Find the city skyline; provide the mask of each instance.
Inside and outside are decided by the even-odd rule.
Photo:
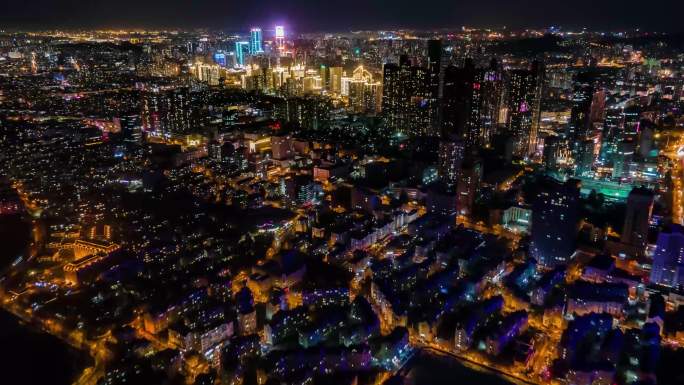
[[[684,35],[638,29],[645,24],[675,30],[679,6],[625,2],[572,3],[487,1],[476,3],[419,2],[319,4],[311,1],[247,4],[200,0],[184,2],[40,2],[36,8],[7,5],[0,17],[0,383],[4,385],[437,385],[682,385],[684,376],[684,274]],[[467,19],[467,24],[507,22],[508,28],[435,27]],[[594,29],[560,27],[581,19]],[[517,24],[544,24],[537,28],[513,28]],[[388,28],[397,24],[421,29]]]

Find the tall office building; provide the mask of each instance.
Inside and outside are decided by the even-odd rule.
[[[594,88],[588,84],[575,85],[572,96],[572,103],[570,120],[568,126],[568,137],[574,140],[582,139],[586,138],[591,127],[591,109],[594,92]]]
[[[655,146],[655,135],[654,128],[650,122],[644,121],[641,127],[638,138],[639,139],[638,154],[643,158],[647,158],[653,156],[651,155],[657,155],[657,151],[655,153],[651,153]]]
[[[433,116],[431,115],[428,86],[426,69],[412,65],[407,56],[402,55],[399,64],[388,63],[383,66],[383,78],[382,109],[387,127],[393,130],[412,136],[423,136],[431,133]]]
[[[432,126],[429,134],[436,135],[439,133],[440,125],[440,100],[441,94],[440,89],[442,74],[442,44],[441,40],[429,40],[427,46],[428,59],[427,68],[427,102]]]
[[[198,80],[206,83],[212,86],[218,85],[220,81],[221,71],[221,66],[214,64],[209,64],[197,63],[191,67],[192,72]]]
[[[341,84],[342,80],[343,72],[343,68],[338,66],[328,67],[329,83],[329,88],[331,92],[337,94],[337,95],[341,94],[342,88]]]
[[[343,78],[346,84],[343,88],[348,89],[349,106],[351,110],[357,113],[365,113],[363,112],[373,113],[378,112],[381,98],[381,94],[380,90],[381,86],[379,82],[375,82],[371,73],[362,66],[360,66],[355,69],[351,78]]]
[[[275,29],[275,43],[277,48],[281,50],[285,47],[284,46],[285,31],[283,26],[276,26]]]
[[[434,120],[437,118],[436,112],[438,107],[438,103],[432,103],[429,89],[428,74],[425,68],[414,66],[411,71],[410,81],[411,81],[410,91],[412,96],[410,100],[411,108],[411,116],[409,134],[417,136],[431,136],[438,134],[433,131],[435,126]]]
[[[162,136],[185,134],[189,133],[195,122],[193,118],[193,109],[190,99],[189,89],[185,88],[179,88],[171,91],[159,92],[146,92],[142,94],[141,103],[141,126],[144,131],[155,135]]]
[[[639,187],[633,189],[628,196],[627,205],[627,209],[621,238],[621,242],[634,247],[641,251],[641,255],[646,247],[650,220],[654,203],[654,194],[649,188]]]
[[[605,89],[599,89],[594,92],[591,105],[589,118],[592,125],[595,124],[604,122],[606,105],[607,93]]]
[[[213,56],[214,62],[220,66],[224,68],[227,66],[227,62],[226,55],[224,52],[216,52]]]
[[[622,134],[624,126],[624,117],[621,106],[616,103],[608,103],[608,106],[605,108],[604,119],[601,142],[601,159],[605,162],[612,158],[613,154],[617,151],[617,144],[622,138]]]
[[[296,124],[296,126],[308,130],[316,130],[327,125],[327,123],[330,118],[330,113],[331,105],[328,99],[315,96],[307,96],[305,97],[296,97],[286,98],[276,106],[276,117],[286,122]]]
[[[625,107],[622,111],[624,124],[622,134],[624,139],[630,139],[635,140],[638,136],[640,127],[641,119],[642,108],[638,105],[632,105],[634,106]]]
[[[461,165],[457,185],[457,207],[458,215],[469,217],[471,216],[477,195],[480,190],[480,186],[482,178],[482,165],[479,159],[467,158]]]
[[[431,91],[435,96],[439,96],[439,77],[441,72],[442,62],[442,44],[441,40],[429,40],[427,45],[428,59],[427,67],[429,74],[429,84]]]
[[[543,162],[547,170],[553,170],[557,169],[558,165],[558,161],[561,155],[562,149],[567,146],[566,142],[562,140],[557,136],[548,136],[544,139]]]
[[[402,79],[406,76],[402,73],[406,70],[394,63],[386,63],[383,67],[383,86],[382,109],[386,126],[392,130],[399,131],[406,126],[407,114],[406,108],[408,108],[407,97],[405,94],[405,87],[402,87]]]
[[[381,83],[377,82],[369,82],[364,84],[364,89],[363,108],[366,113],[378,114],[381,110],[382,96],[382,87]]]
[[[618,179],[629,176],[631,170],[631,166],[635,151],[635,145],[633,141],[629,140],[625,140],[618,143],[616,151],[612,156],[613,163],[612,178]]]
[[[324,64],[322,64],[319,68],[319,76],[321,83],[321,88],[324,90],[329,90],[330,88],[330,71],[328,66]]]
[[[467,60],[462,68],[451,66],[447,67],[444,72],[444,77],[442,105],[442,135],[458,138],[465,141],[468,146],[476,148],[489,145],[495,133],[501,107],[501,98],[503,90],[502,78],[496,61],[492,61],[490,68],[476,69],[471,60]]]
[[[491,145],[492,139],[497,133],[498,123],[500,122],[504,91],[503,73],[499,64],[496,59],[492,59],[489,68],[478,71],[475,87],[479,84],[480,102],[477,118],[474,122],[477,130],[480,134],[482,145],[487,146]]]
[[[515,70],[510,72],[507,85],[508,90],[507,105],[508,112],[506,124],[508,130],[514,138],[514,153],[519,156],[525,157],[531,154],[535,151],[537,136],[541,113],[541,106],[540,106],[544,73],[544,68],[541,63],[535,61],[529,70]]]
[[[655,254],[654,252],[650,281],[653,283],[671,287],[678,287],[684,284],[684,227],[676,224],[660,233],[657,240]]]
[[[475,69],[472,61],[467,60],[463,67],[450,66],[445,69],[444,74],[443,94],[442,103],[442,129],[441,136],[446,139],[455,139],[462,140],[468,146],[472,146],[476,134],[469,132],[469,123],[471,120],[471,113],[476,103],[475,99],[479,99],[479,90],[474,90],[473,85],[475,81]]]
[[[563,184],[547,177],[538,183],[540,190],[532,200],[532,223],[530,253],[540,264],[546,267],[551,267],[568,263],[575,250],[577,231],[580,194],[580,188],[578,180],[570,179]]]
[[[594,162],[594,156],[595,144],[593,140],[586,139],[580,140],[575,143],[576,150],[575,161],[576,164],[575,175],[580,176],[587,176],[592,170]]]
[[[244,66],[246,63],[245,59],[247,54],[249,54],[250,47],[250,43],[246,41],[236,41],[235,44],[235,50],[236,66]]]
[[[263,53],[262,38],[262,32],[261,28],[255,27],[250,30],[250,53],[254,55],[255,54]]]

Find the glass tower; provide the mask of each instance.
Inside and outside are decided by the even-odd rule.
[[[256,27],[251,29],[250,34],[250,52],[254,54],[263,53],[262,40],[262,32],[261,28]]]

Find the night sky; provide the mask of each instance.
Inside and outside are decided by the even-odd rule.
[[[633,28],[673,32],[684,32],[684,0],[490,0],[396,0],[390,1],[368,0],[258,0],[254,1],[214,0],[0,0],[0,29],[40,29],[56,27],[77,28],[112,27],[206,27],[230,30],[242,30],[252,25],[268,26],[281,23],[300,32],[329,31],[347,31],[351,29],[376,29],[400,27],[415,28],[456,27],[463,25],[476,26],[542,27],[552,25],[561,25],[567,27],[584,27],[603,30]]]

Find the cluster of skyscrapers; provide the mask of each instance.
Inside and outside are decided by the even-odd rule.
[[[654,36],[529,30],[363,31],[286,36],[284,26],[252,29],[237,35],[223,31],[165,32],[0,33],[0,78],[0,220],[24,222],[34,238],[22,258],[8,258],[9,279],[0,279],[0,306],[94,352],[93,382],[103,385],[126,385],[151,377],[144,383],[410,385],[413,352],[439,351],[475,359],[484,366],[529,383],[655,385],[659,352],[684,342],[684,188],[684,56]]]
[[[246,64],[246,57],[249,55],[257,55],[265,53],[264,47],[263,32],[261,27],[254,27],[250,29],[248,42],[243,40],[235,42],[235,50],[234,50],[236,65],[243,66]],[[282,49],[284,45],[285,31],[284,26],[276,26],[273,37],[276,49]]]

